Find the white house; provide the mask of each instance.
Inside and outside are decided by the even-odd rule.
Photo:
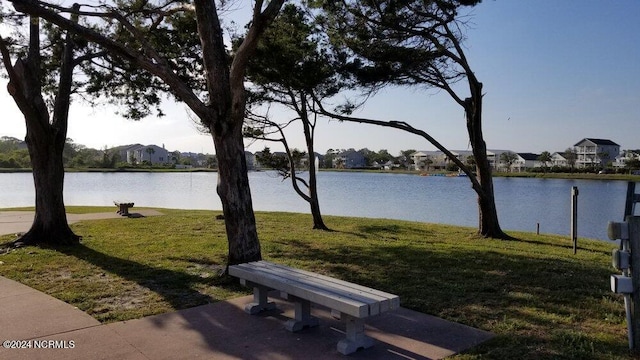
[[[577,157],[576,162],[576,166],[581,167],[603,167],[610,163],[613,163],[620,152],[620,146],[611,140],[605,139],[585,138],[574,145]]]
[[[520,172],[525,171],[538,167],[542,167],[542,162],[538,161],[539,154],[529,153],[517,153],[517,158],[512,165],[512,170]]]
[[[411,156],[414,162],[414,169],[419,171],[428,169],[444,169],[452,161],[441,151],[423,151],[414,152]],[[488,161],[492,169],[506,168],[506,164],[501,164],[500,159],[500,154],[508,152],[514,152],[509,150],[488,150],[486,152]],[[453,155],[464,164],[466,165],[469,157],[473,157],[473,152],[469,150],[449,150]]]
[[[147,145],[135,144],[121,149],[121,154],[124,153],[124,158],[128,163],[133,164],[133,163],[140,164],[146,161],[153,165],[169,163],[170,159],[168,151],[164,147],[160,147],[156,145]]]
[[[625,150],[618,156],[617,156],[613,165],[618,168],[622,168],[626,167],[627,161],[633,160],[637,160],[640,161],[640,150]]]
[[[503,171],[507,169],[507,165],[501,161],[501,155],[504,153],[515,153],[514,151],[508,150],[500,150],[496,149],[490,150],[488,149],[486,153],[487,153],[487,158],[489,162],[491,168],[495,170],[499,170]]]
[[[554,152],[551,156],[551,160],[550,164],[551,166],[564,167],[569,166],[569,162],[564,153],[556,152]]]
[[[446,157],[443,152],[439,151],[430,151],[422,150],[416,152],[411,155],[414,165],[414,170],[420,171],[425,170],[440,168],[442,168],[444,165]]]

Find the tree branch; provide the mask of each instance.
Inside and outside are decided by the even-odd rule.
[[[401,130],[418,135],[424,138],[441,151],[465,173],[469,178],[474,189],[479,194],[484,193],[481,186],[473,172],[451,152],[426,132],[415,128],[403,121],[386,121],[362,118],[346,116],[333,113],[325,110],[321,103],[316,102],[320,113],[326,116],[333,118],[337,120],[367,124],[393,128]]]
[[[9,45],[4,38],[0,34],[0,52],[2,56],[3,63],[9,77],[9,82],[7,86],[7,90],[11,96],[15,96],[18,94],[22,94],[22,91],[18,89],[19,85],[18,76],[11,62],[11,56],[10,52],[8,48]]]
[[[206,116],[208,111],[203,103],[193,92],[188,85],[184,82],[168,66],[156,63],[139,52],[108,38],[97,32],[80,24],[76,24],[53,11],[46,8],[39,2],[35,0],[8,0],[12,2],[17,11],[40,17],[58,26],[63,29],[70,31],[83,37],[89,41],[93,42],[101,46],[106,50],[128,61],[131,61],[144,70],[160,78],[169,85],[175,95],[189,106],[198,115]],[[66,9],[67,13],[73,10]]]

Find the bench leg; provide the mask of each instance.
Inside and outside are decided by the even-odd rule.
[[[292,332],[296,332],[301,330],[307,327],[315,327],[319,325],[319,320],[311,315],[310,311],[311,307],[311,303],[306,300],[294,297],[293,300],[295,303],[295,319],[288,320],[285,325],[286,329]]]
[[[341,314],[346,324],[346,338],[340,341],[337,346],[337,351],[344,355],[347,355],[357,351],[359,349],[365,349],[374,346],[374,340],[364,334],[364,319],[357,318],[346,314]]]
[[[246,305],[245,308],[245,312],[254,315],[259,313],[263,311],[272,310],[276,309],[276,304],[273,302],[269,302],[267,294],[270,289],[262,286],[253,285],[254,292],[253,293],[253,302]]]

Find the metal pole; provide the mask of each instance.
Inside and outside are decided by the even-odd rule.
[[[577,252],[577,208],[578,196],[579,192],[577,186],[573,186],[571,192],[571,237],[573,244],[573,253],[576,254]]]

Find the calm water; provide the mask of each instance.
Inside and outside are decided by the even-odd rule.
[[[323,214],[400,219],[477,227],[478,219],[476,197],[467,178],[430,177],[396,174],[321,172],[318,178],[321,207]],[[578,236],[605,240],[607,221],[622,221],[627,182],[547,179],[495,178],[494,184],[500,223],[504,230],[536,231],[536,223],[540,223],[540,232],[566,235],[570,233],[570,202],[572,185],[579,187],[578,216]],[[113,205],[113,199],[131,199],[139,206],[192,209],[205,209],[220,210],[222,206],[215,190],[217,173],[68,173],[65,178],[65,204],[70,205]],[[289,181],[283,181],[270,172],[251,172],[249,176],[255,210],[309,212],[307,204],[295,194]],[[34,199],[33,181],[30,173],[0,174],[0,207],[32,206]]]

